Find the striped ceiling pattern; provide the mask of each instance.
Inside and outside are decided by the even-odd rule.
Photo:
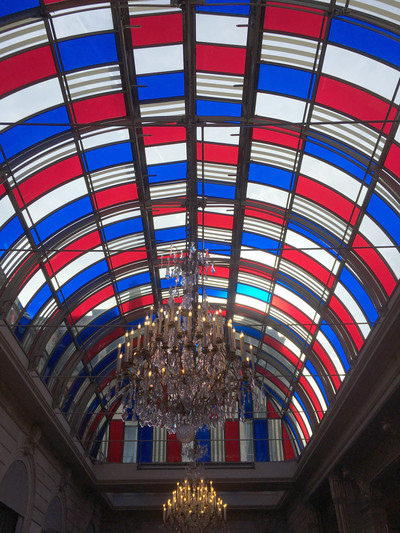
[[[284,419],[300,449],[308,442],[395,291],[400,274],[400,134],[398,127],[400,97],[400,7],[388,0],[223,2],[216,0],[176,4],[163,0],[77,2],[46,0],[9,0],[1,2],[0,77],[0,290],[3,317],[82,441],[87,445],[120,404],[117,394],[107,400],[105,389],[116,368],[116,348],[128,325],[139,323],[151,307],[166,300],[165,260],[172,246],[179,250],[192,241],[198,249],[208,249],[216,264],[216,272],[203,281],[208,295],[255,347],[258,378],[275,409]]]

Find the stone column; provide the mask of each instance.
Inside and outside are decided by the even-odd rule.
[[[358,482],[362,496],[362,502],[360,508],[363,525],[362,533],[388,533],[389,531],[387,521],[386,511],[384,506],[380,488],[375,484],[373,488]]]
[[[339,533],[360,533],[354,528],[352,516],[352,506],[354,499],[354,492],[349,479],[344,477],[342,471],[336,468],[329,476],[329,482],[332,500],[334,505]]]

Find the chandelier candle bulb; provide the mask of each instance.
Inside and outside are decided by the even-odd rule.
[[[240,348],[242,360],[243,362],[245,358],[245,351],[244,340],[244,336],[243,332],[241,332],[239,337],[240,339]]]
[[[188,335],[191,332],[192,328],[192,311],[189,311],[188,316],[188,326],[187,331],[188,329]]]

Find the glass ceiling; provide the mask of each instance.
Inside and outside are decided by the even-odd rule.
[[[205,280],[207,294],[255,347],[257,373],[268,399],[287,424],[300,449],[308,442],[389,301],[400,277],[400,135],[399,131],[400,5],[385,0],[321,2],[210,1],[174,3],[163,0],[99,2],[39,0],[3,0],[0,6],[1,23],[0,184],[0,277],[3,315],[58,404],[88,447],[93,433],[106,424],[121,400],[116,394],[107,402],[106,387],[116,367],[116,350],[128,324],[138,324],[151,307],[165,301],[168,291],[163,262],[170,252],[194,241],[199,249],[208,249],[216,264],[216,273]]]

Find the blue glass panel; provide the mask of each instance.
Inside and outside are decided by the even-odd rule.
[[[305,147],[305,152],[314,155],[319,158],[323,159],[344,170],[361,180],[365,179],[366,167],[355,161],[343,154],[327,145],[324,146],[307,140]],[[369,176],[369,183],[371,179]]]
[[[27,313],[24,313],[14,331],[15,334],[17,338],[21,341],[27,329],[27,327],[30,323],[32,319],[31,318]]]
[[[118,308],[113,308],[107,312],[97,318],[93,321],[90,325],[80,332],[76,339],[79,346],[83,344],[82,343],[86,341],[88,337],[89,337],[93,334],[95,334],[99,331],[97,327],[101,327],[115,319],[120,314]]]
[[[305,365],[308,370],[318,384],[321,391],[325,399],[327,405],[329,405],[328,397],[327,397],[325,389],[321,379],[320,378],[315,368],[309,360],[308,360]]]
[[[373,193],[367,207],[367,212],[375,218],[378,222],[386,231],[396,243],[396,244],[400,245],[400,217],[391,209],[389,205],[384,202],[380,197]]]
[[[181,163],[176,163],[161,165],[148,166],[149,179],[149,183],[159,183],[169,181],[175,181],[186,180],[187,174],[187,162],[179,162]]]
[[[320,297],[312,290],[304,284],[299,280],[295,279],[290,275],[286,274],[280,271],[278,275],[280,279],[277,282],[283,286],[288,288],[295,293],[303,298],[304,298],[304,291],[306,291],[311,298],[313,298],[313,301],[320,301]],[[307,301],[311,301],[309,298],[305,298]]]
[[[94,378],[98,376],[104,375],[109,376],[111,372],[111,368],[108,367],[112,366],[115,362],[116,358],[116,351],[113,351],[101,360],[95,367],[91,372]]]
[[[82,438],[87,425],[90,419],[93,412],[99,404],[99,399],[96,397],[90,405],[88,406],[87,411],[85,415],[82,420],[81,424],[79,428],[78,433],[79,438]]]
[[[204,195],[207,197],[212,197],[234,199],[235,197],[235,193],[236,189],[234,186],[217,184],[218,183],[204,183]],[[199,196],[202,196],[203,191],[202,190],[202,183],[198,181],[197,186],[197,191]]]
[[[345,370],[348,371],[350,367],[345,353],[339,339],[331,327],[324,321],[323,321],[321,325],[321,330],[325,335],[333,346],[338,355]]]
[[[152,459],[152,445],[153,431],[152,427],[146,427],[148,426],[143,427],[139,425],[138,432],[138,439],[137,462],[140,463],[151,463]]]
[[[173,73],[145,76],[137,76],[137,85],[143,85],[146,87],[138,87],[138,95],[140,100],[149,100],[165,98],[170,98],[184,96],[185,91],[184,88],[184,76],[183,72],[176,72],[178,73]]]
[[[140,286],[145,284],[149,284],[151,280],[149,271],[141,274],[134,275],[123,279],[117,282],[117,286],[119,293],[130,288]]]
[[[132,162],[132,151],[130,143],[121,143],[102,147],[86,152],[86,157],[88,169],[90,171],[94,171],[98,169],[123,163]]]
[[[198,430],[197,432],[196,439],[199,445],[203,447],[204,447],[205,451],[204,455],[197,461],[200,462],[210,462],[211,457],[210,452],[210,431],[205,425],[203,428]]]
[[[67,332],[62,338],[54,350],[43,372],[43,377],[47,384],[50,375],[54,367],[63,353],[72,341],[71,335]]]
[[[241,383],[241,390],[242,398],[238,405],[239,419],[253,419],[253,404],[252,393],[247,387],[247,383]]]
[[[125,220],[109,225],[104,228],[104,233],[107,240],[111,240],[127,235],[138,232],[143,231],[143,226],[142,221],[140,217],[136,217]]]
[[[291,430],[291,432],[294,437],[295,438],[300,449],[303,449],[304,447],[302,440],[299,435],[297,430],[296,429],[293,425],[288,415],[287,414],[284,418],[285,421],[288,425]]]
[[[269,461],[269,452],[268,431],[268,427],[267,420],[255,419],[253,422],[254,438],[254,442],[255,462],[264,462]]]
[[[242,245],[247,246],[269,252],[270,253],[278,253],[279,245],[281,244],[277,241],[261,235],[257,235],[253,233],[243,232],[242,235]]]
[[[52,125],[42,126],[37,125],[32,127],[21,125],[12,128],[0,135],[0,143],[5,151],[6,157],[10,158],[17,153],[41,141],[71,128],[67,125],[57,126]],[[52,123],[68,123],[69,119],[67,114],[66,107],[62,106],[47,112],[42,113],[27,121],[23,124]]]
[[[39,0],[3,0],[0,4],[0,15],[1,17],[9,15],[21,11],[39,6],[40,4]]]
[[[90,454],[90,456],[93,460],[97,459],[100,447],[103,441],[104,435],[106,431],[108,424],[107,420],[101,428],[97,434],[93,445]]]
[[[103,34],[99,35],[94,35],[63,41],[58,44],[61,56],[62,67],[66,71],[83,68],[94,65],[117,62],[118,58],[116,47],[115,39],[113,34]]]
[[[268,292],[263,290],[256,287],[251,286],[240,283],[238,283],[237,286],[237,291],[238,293],[256,298],[264,302],[270,302],[271,296],[272,295]]]
[[[231,256],[231,245],[218,242],[205,241],[204,244],[204,248],[205,250],[209,249],[210,253],[214,253]],[[200,240],[200,242],[198,242],[198,249],[201,250],[203,249],[203,244]]]
[[[207,286],[205,288],[206,294],[210,297],[216,297],[220,298],[227,299],[228,295],[228,294],[227,290],[217,289]],[[199,287],[199,294],[203,295],[203,292],[202,287]]]
[[[48,285],[46,284],[39,290],[31,301],[25,311],[29,314],[29,316],[33,318],[46,301],[50,298],[52,294],[50,289]]]
[[[202,116],[216,116],[237,117],[241,117],[242,107],[240,103],[223,102],[219,101],[197,100],[196,109],[197,107],[197,115]]]
[[[351,23],[352,19],[347,18],[341,19],[333,19],[331,25],[329,37],[330,41],[352,48],[381,59],[400,67],[400,43],[397,36],[374,26],[362,23],[360,20],[354,20],[354,24]]]
[[[310,88],[312,77],[311,73],[304,71],[291,68],[274,65],[260,64],[258,87],[259,90],[289,95],[300,98],[307,98],[310,93],[311,95],[312,88]]]
[[[290,221],[288,227],[293,230],[305,236],[312,241],[316,243],[322,247],[326,249],[332,254],[339,257],[337,252],[331,247],[335,245],[335,240],[338,247],[341,245],[340,241],[331,234],[322,228],[318,227],[319,232],[323,235],[325,233],[331,238],[331,242],[324,240],[308,229],[301,225]]]
[[[68,412],[68,411],[75,396],[82,384],[86,381],[87,377],[87,374],[85,370],[82,370],[81,374],[80,372],[80,377],[76,378],[69,392],[62,409],[64,413]]]
[[[305,407],[304,403],[303,402],[297,392],[294,392],[294,396],[297,400],[301,406],[302,409],[310,423],[311,425],[311,422],[309,414]]]
[[[94,279],[105,273],[108,269],[106,260],[103,260],[89,267],[85,270],[81,272],[64,285],[61,290],[57,293],[61,301],[67,298],[76,291],[82,288],[88,283]]]
[[[196,11],[204,11],[214,13],[220,13],[240,15],[249,15],[249,4],[244,2],[231,1],[229,3],[224,0],[205,0],[205,5],[196,5]],[[215,4],[222,4],[220,6]],[[211,4],[209,6],[206,4]]]
[[[14,242],[23,234],[23,229],[19,219],[15,216],[1,229],[0,234],[0,258],[4,254],[6,250],[11,247]]]
[[[253,181],[281,188],[286,190],[290,190],[292,186],[292,172],[283,169],[254,163],[250,163],[249,170],[249,181]]]
[[[244,334],[249,336],[258,340],[261,338],[261,332],[252,328],[248,326],[242,325],[239,323],[235,323],[233,324],[237,332],[238,331],[243,332]]]
[[[281,397],[273,390],[269,387],[268,386],[264,386],[267,395],[273,397],[278,403],[281,407],[285,407],[285,403]]]
[[[376,309],[373,303],[365,290],[359,281],[353,275],[347,268],[343,268],[342,272],[340,276],[340,280],[348,289],[354,296],[358,302],[361,306],[369,321],[373,324],[378,318],[378,314]]]
[[[186,231],[185,227],[181,226],[182,227],[178,227],[170,229],[164,229],[155,231],[155,238],[157,243],[167,242],[171,242],[179,240],[185,240],[186,236]]]
[[[90,200],[88,197],[84,197],[65,206],[59,209],[36,225],[36,230],[41,240],[43,241],[61,229],[67,226],[76,220],[92,212],[92,208]],[[37,244],[40,243],[32,227],[32,234]]]

